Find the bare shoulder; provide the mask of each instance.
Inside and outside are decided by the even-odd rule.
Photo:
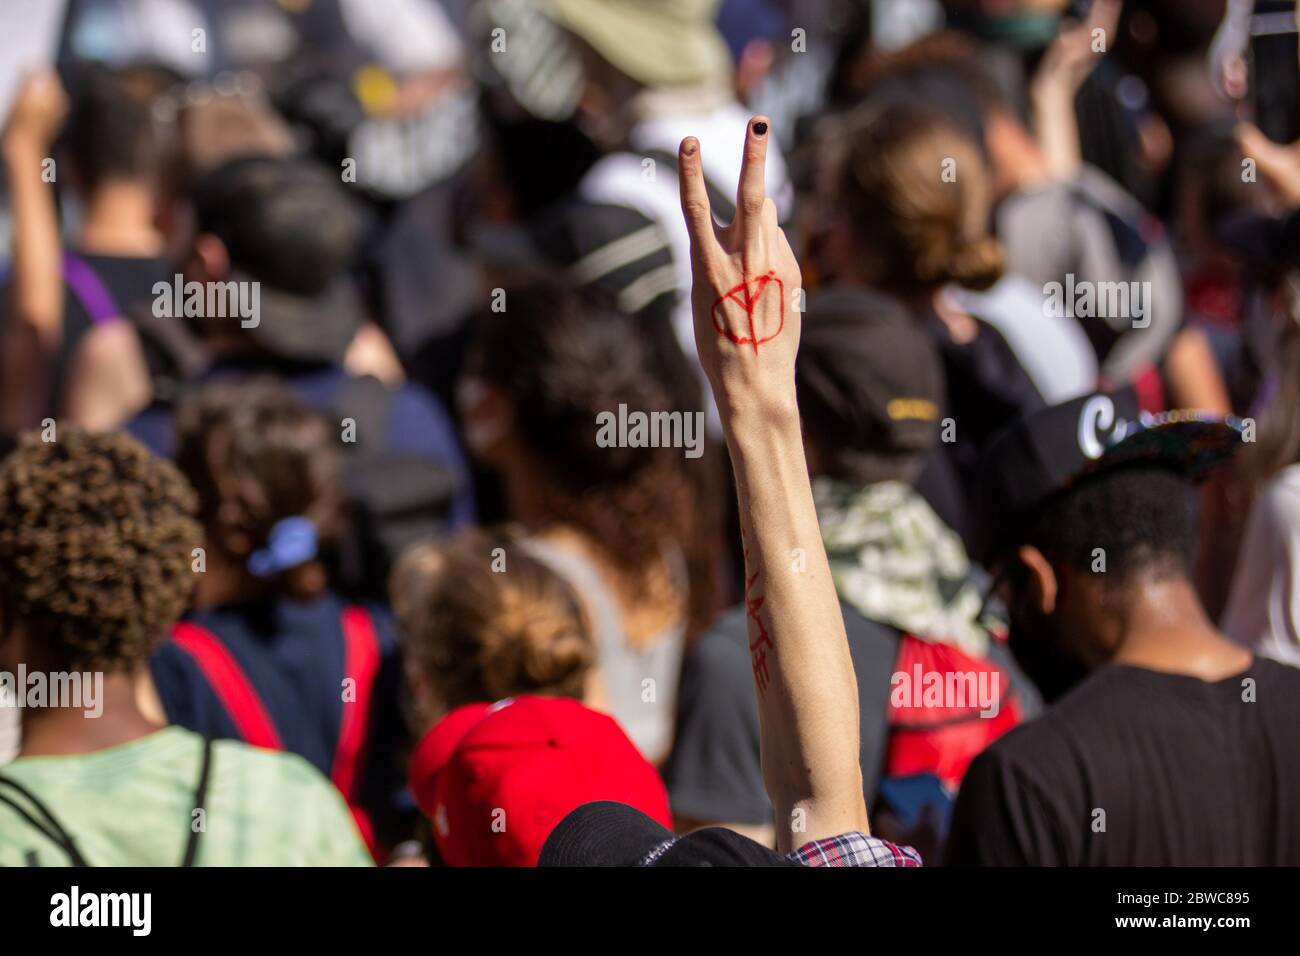
[[[118,427],[152,400],[152,389],[139,333],[129,321],[118,320],[94,326],[78,342],[73,354],[69,391],[65,399],[64,417],[93,430],[106,430]]]

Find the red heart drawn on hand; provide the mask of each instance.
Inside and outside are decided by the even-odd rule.
[[[759,346],[772,340],[780,334],[784,325],[784,287],[782,282],[772,271],[752,280],[743,282],[727,292],[714,303],[711,311],[713,323],[719,334],[739,345],[752,344],[756,354]],[[778,297],[779,317],[777,327],[769,332],[755,327],[754,314],[759,301],[770,286]],[[733,331],[733,324],[741,326],[739,332]],[[738,314],[736,307],[743,312],[743,317]]]

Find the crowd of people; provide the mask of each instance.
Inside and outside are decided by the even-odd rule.
[[[1300,46],[1290,0],[800,0],[68,0],[50,62],[15,81],[0,135],[9,248],[0,279],[0,865],[878,866],[1300,865]]]

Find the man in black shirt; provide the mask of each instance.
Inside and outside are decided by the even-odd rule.
[[[1300,860],[1300,670],[1257,658],[1219,633],[1206,615],[1187,576],[1191,541],[1189,482],[1229,455],[1241,440],[1241,421],[1192,412],[1139,413],[1133,393],[1088,396],[1029,416],[995,440],[985,467],[979,497],[981,555],[997,570],[1011,617],[1011,649],[1054,705],[1041,717],[1001,737],[971,764],[958,799],[948,847],[948,862],[969,865],[1297,865]]]

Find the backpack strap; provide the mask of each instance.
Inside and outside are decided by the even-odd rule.
[[[69,251],[64,251],[61,266],[62,276],[66,285],[94,324],[98,325],[119,319],[122,313],[112,295],[98,274],[86,260]]]
[[[0,793],[0,804],[8,805],[31,826],[60,847],[68,856],[73,866],[83,868],[88,866],[71,835],[42,801],[11,777],[0,775],[0,789],[8,787],[18,794],[30,804],[32,809],[41,819],[37,819],[15,800],[4,793]]]
[[[284,750],[277,730],[256,690],[230,651],[216,635],[193,623],[182,621],[173,626],[172,638],[173,642],[193,658],[210,686],[233,721],[242,739],[251,745],[274,750]]]
[[[367,845],[373,846],[373,828],[367,814],[359,807],[358,795],[368,729],[368,716],[380,660],[379,642],[370,615],[360,607],[350,606],[342,613],[341,625],[344,641],[344,676],[355,680],[355,700],[343,706],[339,736],[331,772],[331,780],[347,801]],[[274,750],[284,750],[283,743],[259,695],[235,658],[217,636],[192,622],[177,622],[172,631],[172,641],[192,657],[236,727],[241,739],[248,744]],[[202,806],[207,782],[207,760],[205,756],[205,768],[201,774],[195,806]],[[187,860],[197,849],[197,833],[190,838],[194,846],[187,849]]]
[[[199,778],[196,787],[193,804],[195,809],[205,810],[211,770],[213,743],[212,739],[204,736]],[[203,829],[195,830],[192,818],[190,832],[181,866],[186,868],[194,866]]]
[[[364,811],[360,807],[359,793],[364,761],[370,709],[374,685],[380,662],[380,646],[371,616],[360,606],[349,606],[343,612],[341,622],[344,644],[344,677],[355,681],[355,699],[344,703],[339,734],[330,778],[349,803],[358,826],[368,845],[373,845],[373,827]]]
[[[5,794],[0,792],[0,804],[8,805],[23,819],[53,842],[57,843],[67,853],[73,866],[80,867],[88,866],[72,837],[43,802],[23,786],[7,776],[0,775],[0,789],[7,786],[24,798],[36,813],[45,819],[36,819],[16,801]],[[202,810],[205,806],[210,778],[212,754],[212,739],[204,737],[199,778],[194,798],[194,807]],[[181,867],[190,867],[194,865],[203,830],[194,830],[192,825]],[[30,864],[35,865],[34,856],[29,853],[28,858]]]
[[[350,376],[337,394],[333,404],[336,413],[352,418],[356,423],[356,450],[378,453],[385,448],[391,412],[392,394],[386,385],[376,377],[368,375]]]

